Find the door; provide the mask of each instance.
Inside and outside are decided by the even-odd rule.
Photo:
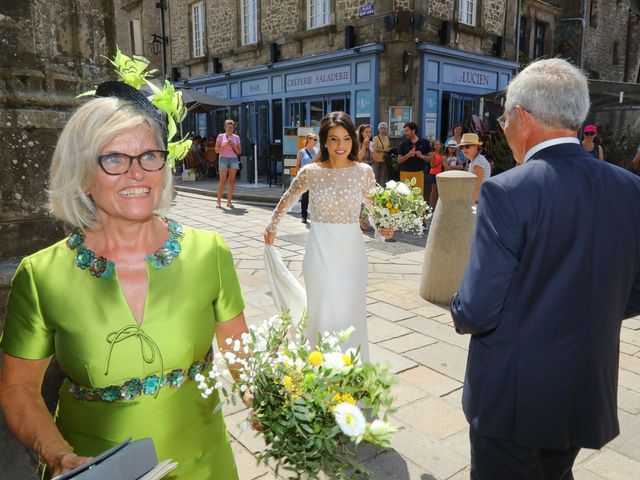
[[[446,133],[443,138],[452,130],[453,125],[460,123],[464,126],[464,131],[469,131],[473,114],[478,114],[478,96],[460,94],[451,92],[443,92],[442,117],[448,119],[448,125],[441,130]]]

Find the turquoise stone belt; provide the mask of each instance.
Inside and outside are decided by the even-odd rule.
[[[188,379],[194,380],[197,374],[202,373],[210,367],[213,359],[213,351],[210,349],[204,359],[194,363],[187,369],[175,369],[166,374],[160,376],[156,375],[150,375],[144,378],[133,378],[128,380],[121,385],[114,385],[102,388],[93,388],[80,385],[69,379],[68,392],[76,399],[90,401],[99,401],[114,402],[122,400],[131,400],[143,395],[156,395],[161,388],[168,386],[172,388],[178,388],[184,384]]]

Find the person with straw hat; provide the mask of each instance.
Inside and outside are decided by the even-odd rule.
[[[473,200],[477,203],[481,188],[484,181],[491,177],[491,167],[488,160],[480,152],[480,147],[482,143],[479,139],[478,135],[474,133],[465,133],[460,141],[459,146],[468,162],[468,171],[476,176],[476,182],[473,195]]]

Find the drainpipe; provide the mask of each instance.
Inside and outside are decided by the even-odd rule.
[[[516,55],[515,61],[519,63],[520,34],[520,30],[521,14],[520,12],[521,8],[521,0],[516,0],[516,16],[515,39],[515,57]]]

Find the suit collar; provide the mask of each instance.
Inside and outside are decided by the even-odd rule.
[[[564,144],[573,144],[580,145],[580,141],[575,137],[558,137],[540,143],[531,148],[526,154],[523,163],[525,163],[530,159],[538,152],[549,147]]]

